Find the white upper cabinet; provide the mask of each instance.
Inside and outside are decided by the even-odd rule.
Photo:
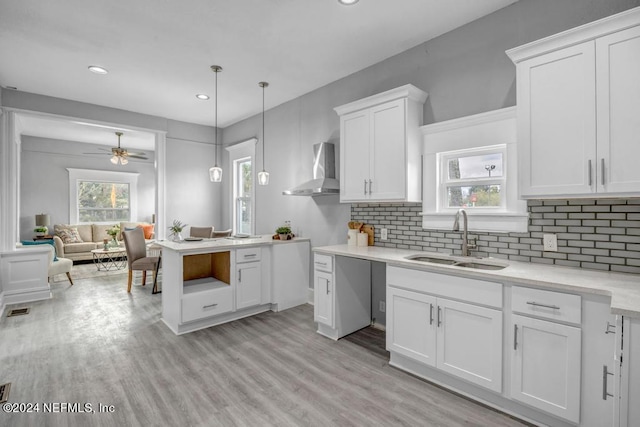
[[[588,196],[640,196],[640,169],[633,165],[640,154],[640,145],[637,140],[640,133],[640,121],[633,116],[640,106],[640,83],[637,77],[640,72],[640,7],[629,11],[516,48],[506,52],[517,66],[519,170],[519,195],[524,198]]]
[[[421,148],[419,128],[422,122],[423,107],[427,94],[414,86],[407,85],[335,108],[340,117],[341,136],[340,151],[340,202],[408,201],[417,202],[421,200]]]

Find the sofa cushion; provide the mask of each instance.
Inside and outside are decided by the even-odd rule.
[[[73,226],[67,225],[55,225],[54,228],[55,234],[58,235],[65,244],[76,243],[82,243],[84,240],[80,234],[78,228]],[[91,236],[89,236],[89,241],[91,241]]]
[[[81,243],[73,243],[65,244],[64,249],[66,254],[80,253],[85,252],[89,252],[92,250],[97,248],[97,243],[93,242],[85,242]]]
[[[111,240],[111,236],[106,231],[112,229],[116,224],[92,224],[92,234],[93,238],[92,241],[98,243],[102,243],[106,239]]]
[[[152,239],[154,235],[154,224],[139,224],[138,227],[142,228],[144,233],[144,238],[148,240],[148,239]]]

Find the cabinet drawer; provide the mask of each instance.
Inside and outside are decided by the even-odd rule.
[[[233,307],[232,302],[232,296],[231,287],[221,289],[216,289],[208,291],[195,292],[183,296],[182,301],[182,322],[188,322],[232,311]]]
[[[331,272],[333,271],[333,257],[329,255],[315,254],[314,257],[314,269],[322,271]]]
[[[577,324],[581,324],[581,297],[576,295],[530,288],[514,286],[512,289],[512,311],[541,318]]]
[[[488,281],[411,269],[389,266],[387,270],[387,285],[440,296],[481,305],[502,309],[502,284]]]
[[[249,262],[253,261],[257,261],[261,259],[261,249],[256,247],[252,248],[236,249],[236,263]]]

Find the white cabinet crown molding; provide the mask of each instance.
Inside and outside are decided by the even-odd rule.
[[[377,94],[346,104],[334,108],[334,110],[340,116],[379,104],[403,98],[422,104],[426,101],[428,94],[415,86],[410,84],[408,84],[403,86]]]
[[[574,28],[511,49],[505,52],[513,62],[517,64],[522,61],[565,47],[577,44],[628,28],[640,25],[640,6],[620,13]]]

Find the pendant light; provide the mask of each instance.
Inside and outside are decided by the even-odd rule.
[[[264,165],[265,159],[265,89],[269,84],[266,82],[259,82],[259,85],[262,89],[262,136],[262,171],[258,173],[258,185],[268,185],[269,181],[269,173],[265,171]]]
[[[209,173],[211,182],[222,182],[222,175],[223,171],[221,167],[218,166],[217,161],[217,157],[218,145],[217,141],[218,129],[217,116],[218,108],[217,104],[218,96],[217,82],[218,78],[218,73],[222,71],[222,67],[217,65],[213,65],[209,68],[215,73],[215,162],[213,167],[209,169]]]

